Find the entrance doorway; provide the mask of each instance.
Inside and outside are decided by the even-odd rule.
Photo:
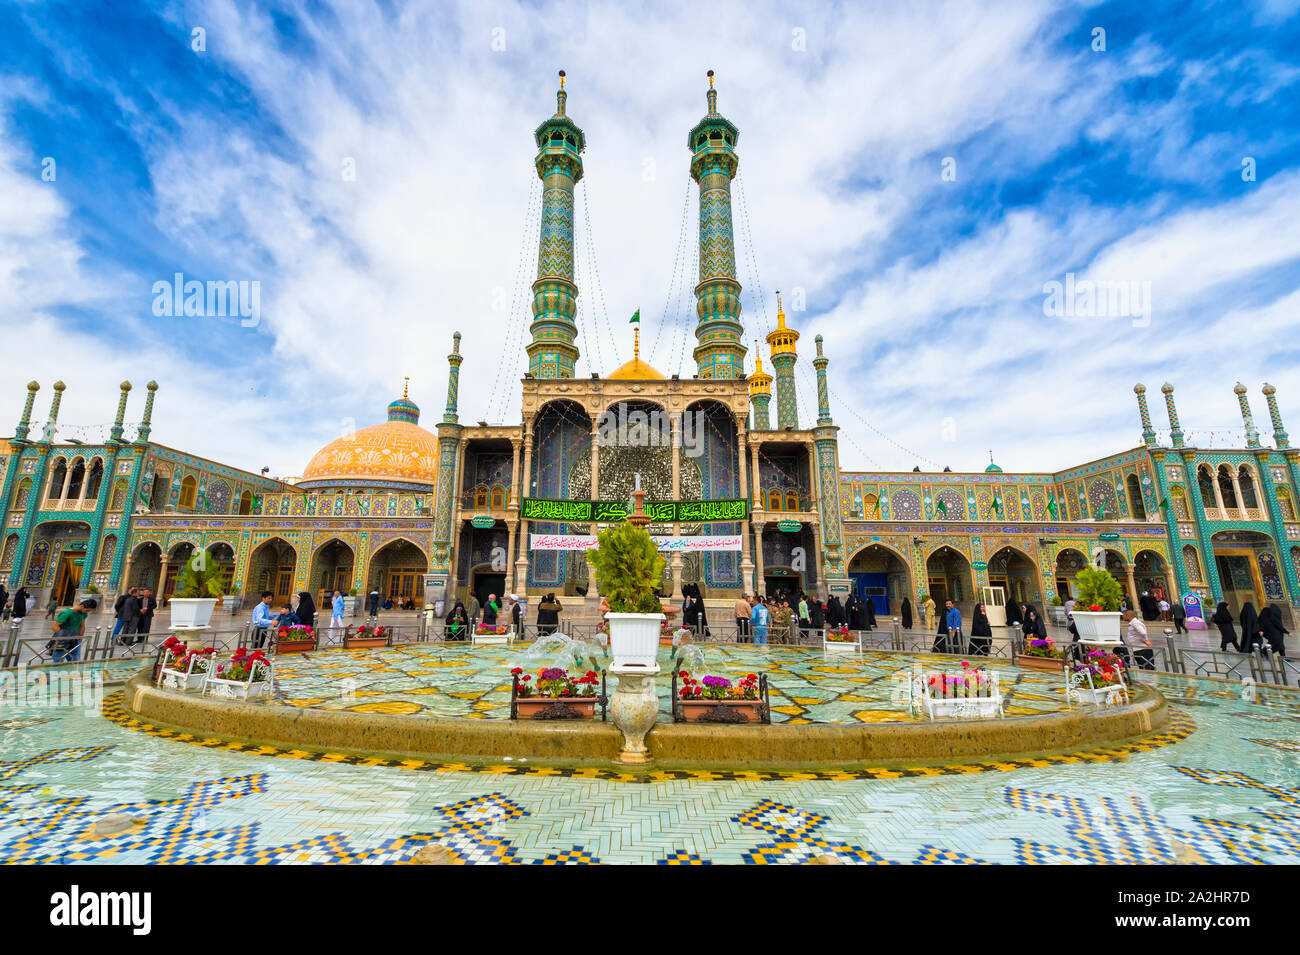
[[[985,608],[985,612],[991,627],[1006,626],[1006,591],[1002,585],[992,585],[982,588],[983,601]]]
[[[1239,614],[1243,603],[1252,602],[1258,611],[1264,605],[1262,584],[1257,583],[1255,567],[1251,555],[1247,553],[1227,553],[1216,550],[1214,557],[1223,591],[1222,599],[1227,602],[1234,615]]]
[[[84,564],[85,552],[66,554],[61,554],[59,568],[51,594],[51,601],[60,606],[71,605],[79,582]]]
[[[485,605],[490,594],[497,595],[499,607],[504,611],[507,602],[504,595],[505,579],[504,573],[496,573],[489,571],[473,572],[471,590],[481,605]]]

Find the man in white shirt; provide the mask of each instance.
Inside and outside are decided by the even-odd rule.
[[[1154,655],[1145,624],[1132,610],[1125,610],[1121,616],[1127,625],[1124,641],[1129,650],[1133,667],[1154,670]]]

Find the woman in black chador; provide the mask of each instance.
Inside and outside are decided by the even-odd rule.
[[[976,603],[970,633],[970,651],[972,655],[978,655],[989,656],[992,636],[991,627],[985,611],[984,603]]]
[[[828,626],[832,628],[837,628],[841,626],[845,623],[845,617],[844,610],[837,596],[832,595],[827,599],[826,610],[826,621]]]
[[[950,633],[945,612],[941,607],[937,613],[938,619],[937,635],[932,647],[932,652],[937,653],[946,653],[950,652]]]
[[[1241,630],[1241,646],[1242,652],[1251,652],[1255,645],[1261,643],[1263,639],[1262,629],[1259,618],[1251,602],[1245,602],[1242,607],[1239,618],[1239,622]]]
[[[1013,599],[1007,601],[1005,606],[1006,616],[1006,623],[1008,626],[1013,625],[1021,625],[1023,621],[1020,603]]]
[[[1217,626],[1221,635],[1221,652],[1226,652],[1228,644],[1232,645],[1235,651],[1241,652],[1241,645],[1239,645],[1233,619],[1228,604],[1222,601],[1218,605],[1215,612],[1210,621]]]
[[[865,630],[872,631],[877,627],[876,614],[875,615],[876,607],[873,597],[868,596],[865,601],[864,609],[865,617]]]
[[[901,616],[902,627],[906,630],[912,628],[913,620],[911,603],[909,597],[904,597],[902,601]]]
[[[1260,613],[1259,617],[1263,635],[1271,651],[1279,656],[1286,657],[1284,639],[1288,632],[1284,625],[1280,608],[1274,603],[1263,609]]]

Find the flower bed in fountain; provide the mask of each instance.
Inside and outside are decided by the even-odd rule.
[[[317,638],[312,627],[305,625],[296,625],[289,627],[283,627],[278,630],[275,641],[275,652],[279,654],[307,652],[317,648]]]
[[[206,647],[193,651],[188,651],[185,643],[172,636],[162,645],[161,666],[157,673],[156,684],[165,688],[187,690],[201,689],[215,661],[215,648]]]
[[[540,669],[535,676],[516,667],[511,670],[512,680],[511,719],[593,719],[597,702],[604,706],[606,699],[604,693],[597,690],[602,678],[596,671],[588,670],[580,676],[571,675],[567,669],[552,667]]]
[[[963,718],[989,718],[1003,715],[1003,699],[996,674],[981,666],[962,661],[960,671],[921,671],[913,680],[912,707],[920,706],[931,719],[942,717]]]
[[[244,648],[238,648],[227,663],[217,663],[214,669],[208,674],[203,686],[204,693],[212,696],[234,699],[249,699],[270,695],[274,665],[260,650],[249,651]]]
[[[1067,697],[1071,702],[1082,702],[1097,705],[1117,706],[1128,702],[1129,698],[1123,663],[1117,655],[1103,650],[1093,650],[1088,652],[1082,663],[1071,665],[1066,669]]]
[[[734,683],[726,678],[715,675],[706,675],[697,679],[684,669],[674,672],[672,692],[674,700],[674,719],[681,722],[770,723],[766,676],[749,673]]]
[[[351,626],[345,628],[343,641],[345,649],[372,648],[389,646],[389,632],[384,626],[366,626],[362,625],[354,632]]]
[[[846,625],[839,628],[825,630],[823,636],[823,647],[826,651],[834,652],[857,651],[861,649],[860,637],[857,632],[849,630]]]
[[[1017,656],[1017,664],[1023,668],[1051,672],[1058,672],[1063,669],[1065,661],[1063,654],[1055,648],[1055,642],[1049,638],[1034,638],[1029,640],[1026,650]]]

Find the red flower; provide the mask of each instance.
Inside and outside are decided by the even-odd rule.
[[[522,673],[522,668],[516,667],[509,671],[514,675],[518,675]]]
[[[679,676],[683,678],[689,678],[690,675],[688,671],[684,670],[679,670]]]
[[[688,687],[684,687],[679,691],[679,696],[683,698],[689,697],[692,693]]]

